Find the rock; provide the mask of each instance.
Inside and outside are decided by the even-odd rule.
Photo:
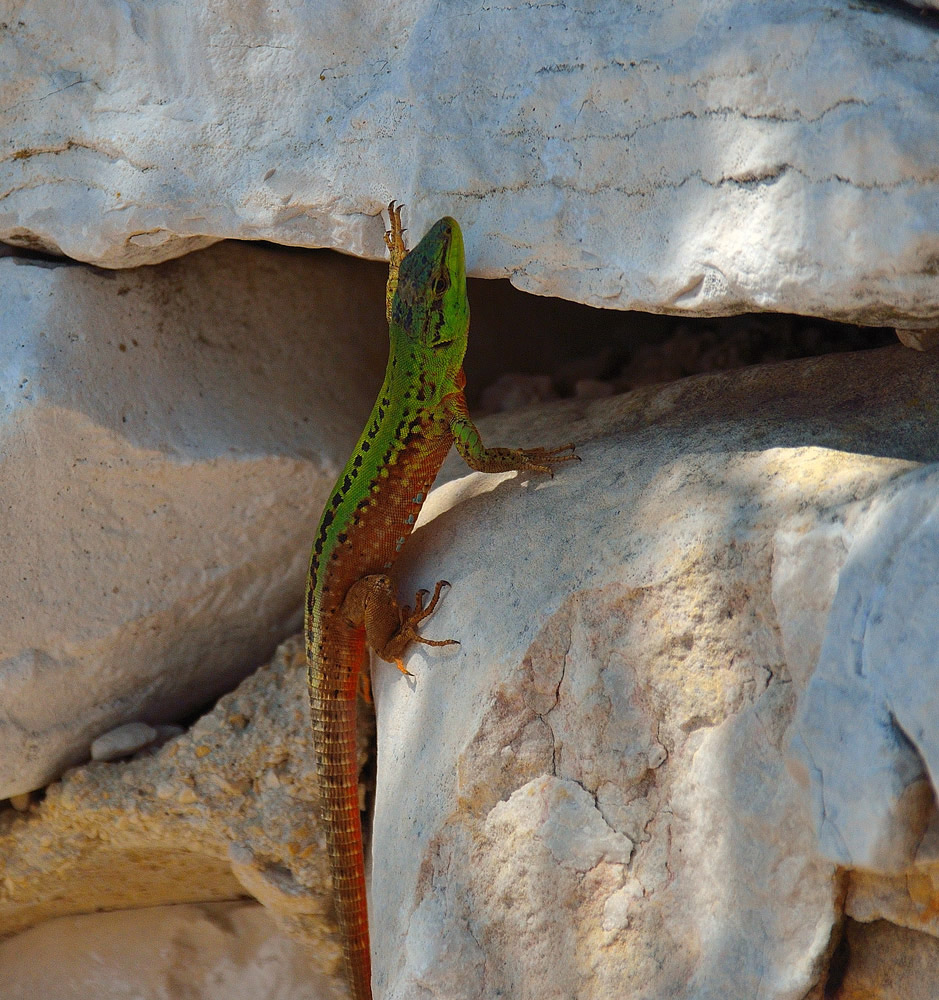
[[[382,310],[384,273],[341,257],[226,244],[167,265],[121,274],[10,258],[0,260],[4,305],[0,318],[0,399],[0,475],[4,484],[0,531],[5,580],[0,603],[0,798],[42,787],[68,767],[88,759],[88,746],[101,733],[129,721],[173,722],[212,700],[270,655],[279,640],[298,629],[308,552],[321,502],[358,435],[387,360],[387,331]]]
[[[561,4],[489,5],[469,17],[445,15],[429,0],[390,10],[365,4],[319,8],[223,2],[195,17],[183,6],[90,0],[82,16],[97,28],[76,53],[72,10],[24,9],[9,19],[0,46],[4,101],[0,129],[7,141],[0,167],[0,239],[115,268],[157,262],[224,238],[261,239],[383,257],[377,213],[392,196],[408,205],[407,223],[414,235],[447,212],[465,224],[470,269],[481,277],[510,275],[518,288],[607,307],[710,315],[771,310],[906,327],[938,319],[935,291],[939,215],[934,153],[939,137],[936,77],[922,71],[935,60],[933,24],[894,5],[813,5],[797,0],[758,5],[729,0],[684,5],[658,0],[629,8],[610,0],[582,9]]]
[[[795,765],[811,792],[820,853],[840,865],[890,874],[904,871],[915,862],[934,806],[939,776],[939,661],[935,653],[939,645],[939,583],[935,574],[939,559],[939,466],[900,478],[875,497],[854,502],[853,535],[838,576],[837,591],[825,628],[818,664],[801,699],[793,737]],[[811,541],[803,549],[802,560],[810,559]]]
[[[800,517],[823,526],[849,502],[876,495],[935,454],[934,429],[922,416],[939,403],[935,366],[899,349],[793,363],[700,378],[587,405],[575,402],[484,422],[487,441],[552,444],[551,434],[580,441],[583,465],[566,468],[550,483],[470,476],[436,489],[399,571],[403,593],[443,576],[454,584],[426,633],[461,639],[457,653],[413,653],[414,689],[381,670],[376,677],[379,748],[372,892],[376,994],[405,998],[421,991],[453,998],[483,995],[605,997],[629,993],[665,998],[820,996],[840,916],[835,864],[818,854],[807,797],[787,771],[788,740],[798,692],[787,667],[774,597],[787,596],[779,611],[822,632],[827,606],[790,586],[772,587],[775,539]],[[604,830],[612,847],[594,849]],[[444,478],[461,474],[451,458]]]
[[[132,722],[113,729],[95,739],[91,744],[90,755],[92,760],[101,761],[113,761],[131,755],[156,741],[159,735],[156,729],[142,722]]]
[[[231,900],[251,894],[264,903],[281,928],[312,947],[314,965],[321,976],[335,976],[341,956],[331,921],[330,886],[323,835],[320,831],[302,645],[294,639],[282,646],[272,663],[248,677],[183,736],[124,763],[95,762],[69,771],[27,814],[0,810],[0,938],[53,918],[98,910]],[[361,726],[363,752],[371,730],[366,716]]]
[[[924,842],[930,842],[933,849],[931,861],[918,856],[916,864],[898,874],[890,875],[863,870],[850,870],[846,874],[845,914],[857,921],[867,923],[883,920],[899,926],[926,933],[939,939],[939,864],[935,852],[939,824],[934,810]]]
[[[897,338],[906,346],[921,351],[939,350],[939,327],[934,326],[927,328],[896,328]]]
[[[481,422],[488,443],[525,445],[573,438],[583,459],[549,479],[471,474],[452,456],[398,567],[402,595],[443,577],[454,585],[424,629],[429,638],[454,636],[462,646],[409,653],[413,681],[386,664],[374,669],[379,738],[371,891],[375,993],[390,1000],[418,995],[606,998],[629,993],[672,1000],[754,997],[775,1000],[820,996],[840,923],[843,888],[835,862],[819,854],[809,797],[787,768],[793,719],[813,680],[802,664],[829,614],[823,598],[800,585],[812,572],[792,566],[804,537],[803,560],[821,552],[823,573],[837,565],[835,538],[860,522],[839,512],[903,507],[904,484],[929,480],[936,439],[929,415],[939,407],[939,359],[897,348],[808,360],[690,379],[605,400],[573,400]],[[266,903],[282,927],[310,942],[324,974],[337,963],[322,835],[318,830],[301,647],[293,642],[180,737],[127,763],[94,763],[67,773],[28,814],[0,811],[0,926],[8,931],[77,909],[225,899],[246,891]]]
[[[175,1000],[198,996],[201,1000],[257,1000],[262,997],[283,1000],[340,1000],[344,995],[335,982],[316,970],[302,946],[279,932],[262,906],[246,901],[152,908],[60,918],[0,943],[0,994],[7,1000],[33,1000],[66,996],[75,1000],[124,1000],[128,997],[157,997]]]
[[[846,967],[840,987],[835,996],[836,1000],[934,1000],[939,992],[939,940],[931,936],[895,927],[885,922],[861,924],[848,920],[846,931]]]

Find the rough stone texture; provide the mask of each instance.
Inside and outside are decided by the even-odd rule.
[[[0,238],[113,267],[155,262],[227,236],[326,247],[379,257],[384,251],[374,217],[391,196],[409,205],[408,225],[417,233],[444,212],[457,216],[467,229],[470,268],[479,276],[510,276],[520,288],[604,306],[708,314],[767,309],[904,326],[934,326],[937,317],[939,92],[934,14],[911,18],[906,4],[807,4],[802,0],[641,3],[446,5],[430,2],[306,4],[219,3],[212,7],[100,0],[60,8],[36,0],[17,4],[0,25],[0,135]],[[76,49],[75,23],[96,25]]]
[[[0,600],[0,798],[44,786],[69,765],[88,759],[90,743],[102,733],[126,721],[162,722],[181,718],[232,686],[299,626],[307,553],[320,504],[358,435],[388,355],[381,273],[341,257],[227,244],[163,266],[119,273],[8,258],[0,260],[4,307],[0,314],[0,437],[0,541],[4,580]],[[348,299],[351,286],[361,288],[363,308]],[[342,316],[343,337],[335,337],[336,316]]]
[[[846,559],[838,575],[837,591],[825,628],[818,665],[803,695],[793,734],[794,755],[805,785],[810,785],[821,854],[840,865],[890,874],[904,871],[917,860],[939,862],[937,844],[924,840],[939,784],[939,598],[936,570],[939,558],[939,466],[902,479],[876,497],[855,503]],[[800,556],[808,563],[815,539],[809,533]]]
[[[846,884],[845,913],[856,920],[866,922],[885,920],[900,926],[928,933],[939,939],[939,864],[925,862],[917,857],[917,862],[901,873],[889,875],[862,870],[854,870],[847,873]],[[923,853],[934,853],[939,825],[934,811],[922,846],[929,847]]]
[[[344,995],[334,981],[316,970],[302,946],[278,932],[265,909],[249,901],[150,908],[123,912],[59,918],[0,944],[0,995],[6,1000],[215,1000],[337,1000]]]
[[[883,922],[866,925],[848,921],[846,931],[848,963],[840,988],[831,994],[831,1000],[934,1000],[939,993],[939,941],[934,937],[902,929]]]
[[[587,406],[565,404],[533,428],[531,414],[499,421],[499,440],[591,439],[600,413],[605,434],[582,449],[585,464],[529,489],[475,476],[435,491],[427,505],[432,527],[405,557],[403,591],[443,575],[455,585],[433,621],[433,636],[460,636],[458,654],[414,653],[415,687],[410,691],[387,672],[377,676],[380,748],[374,850],[373,916],[379,995],[606,997],[631,991],[642,997],[803,997],[820,988],[842,889],[833,867],[817,857],[804,796],[787,775],[785,761],[796,691],[787,670],[770,582],[777,532],[801,517],[825,524],[836,510],[935,457],[935,435],[923,415],[936,412],[935,365],[912,364],[890,351],[692,380]],[[794,590],[782,611],[822,632],[828,607],[809,591],[800,606]],[[473,568],[505,566],[511,545],[518,546],[522,567],[518,574]]]
[[[319,827],[302,647],[295,639],[281,647],[272,664],[250,676],[184,735],[127,763],[92,763],[69,772],[24,814],[10,809],[0,812],[0,856],[4,877],[0,885],[0,936],[13,933],[53,917],[96,910],[233,899],[250,894],[268,907],[282,928],[310,944],[318,974],[334,976],[340,956],[330,921],[331,899],[323,835]],[[363,746],[370,727],[363,721]]]
[[[412,651],[413,682],[388,666],[375,670],[379,749],[373,849],[372,918],[377,996],[596,998],[631,994],[652,1000],[819,999],[845,890],[833,862],[818,855],[808,796],[787,770],[791,725],[806,679],[785,662],[803,623],[809,645],[824,633],[825,599],[798,585],[811,571],[794,569],[795,535],[817,526],[830,551],[839,513],[865,503],[872,510],[935,473],[919,466],[935,458],[939,359],[898,348],[701,377],[595,402],[573,401],[482,422],[491,443],[580,442],[583,464],[566,466],[552,481],[470,474],[452,457],[428,505],[399,567],[402,593],[444,577],[454,585],[424,631],[431,637],[457,636],[459,649]],[[313,942],[323,972],[338,955],[330,932],[322,840],[317,828],[300,645],[293,643],[183,736],[128,763],[92,764],[71,772],[26,814],[0,812],[0,855],[6,868],[0,916],[8,930],[77,909],[253,895],[268,905],[284,928]],[[821,565],[824,594],[835,594],[827,579],[834,556]]]

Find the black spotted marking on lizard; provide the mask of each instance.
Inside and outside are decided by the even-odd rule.
[[[354,682],[364,663],[361,636],[351,638],[339,615],[319,616],[322,612],[338,608],[339,591],[378,556],[391,563],[404,538],[404,523],[393,532],[387,522],[410,511],[409,526],[425,497],[444,452],[452,407],[440,401],[449,394],[461,398],[464,382],[460,367],[466,343],[465,263],[459,227],[449,216],[439,221],[410,256],[406,256],[399,211],[392,202],[387,240],[393,258],[388,287],[392,297],[391,349],[387,380],[357,448],[368,462],[350,460],[342,477],[352,474],[352,489],[336,512],[347,523],[333,524],[320,546],[319,562],[342,555],[339,567],[330,562],[323,575],[333,581],[333,594],[323,603],[324,581],[311,576],[310,623],[307,648],[311,664],[311,685],[317,685],[314,712],[314,735],[326,778],[321,791],[332,867],[336,878],[334,897],[342,928],[347,977],[357,1000],[371,999],[364,869],[358,825],[358,783],[351,764],[357,758],[354,736]],[[448,311],[453,325],[442,325],[433,313],[442,307]],[[451,277],[451,291],[443,301],[440,297]],[[415,478],[424,481],[421,491],[414,492]],[[354,540],[348,547],[341,537],[343,532]],[[379,442],[375,457],[369,454],[375,441]],[[386,423],[378,427],[379,410]],[[382,463],[377,456],[387,449]]]

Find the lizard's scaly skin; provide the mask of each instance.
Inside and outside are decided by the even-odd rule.
[[[414,610],[398,607],[389,573],[452,443],[473,468],[490,472],[518,469],[551,474],[552,464],[573,459],[573,445],[555,449],[485,449],[466,411],[462,366],[469,321],[462,234],[453,218],[440,219],[410,255],[404,248],[399,209],[390,204],[391,230],[385,237],[391,252],[387,310],[389,318],[390,352],[385,379],[365,430],[328,499],[314,543],[307,586],[305,626],[312,721],[322,812],[331,863],[334,900],[342,937],[347,977],[355,1000],[371,999],[370,958],[358,785],[356,698],[362,670],[367,666],[367,646],[406,673],[402,657],[410,641],[442,646],[455,640],[423,640],[416,632],[417,624],[434,609],[444,581],[439,582],[430,605],[422,609],[423,591],[417,595]]]

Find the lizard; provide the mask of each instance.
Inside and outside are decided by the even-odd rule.
[[[328,498],[314,539],[307,581],[304,624],[313,735],[323,825],[325,830],[346,975],[354,1000],[371,1000],[371,972],[358,780],[356,718],[358,689],[367,696],[368,648],[406,674],[404,655],[411,642],[444,647],[458,641],[426,639],[418,633],[418,625],[433,612],[448,581],[440,580],[425,607],[426,590],[418,590],[413,607],[399,605],[390,572],[452,443],[472,469],[490,473],[515,470],[552,475],[554,465],[577,458],[572,444],[554,448],[486,448],[470,417],[464,395],[463,361],[467,345],[469,319],[463,238],[459,224],[450,216],[439,219],[410,253],[405,246],[400,207],[393,200],[388,207],[390,226],[384,237],[391,257],[385,299],[391,347],[384,380],[368,422]]]

